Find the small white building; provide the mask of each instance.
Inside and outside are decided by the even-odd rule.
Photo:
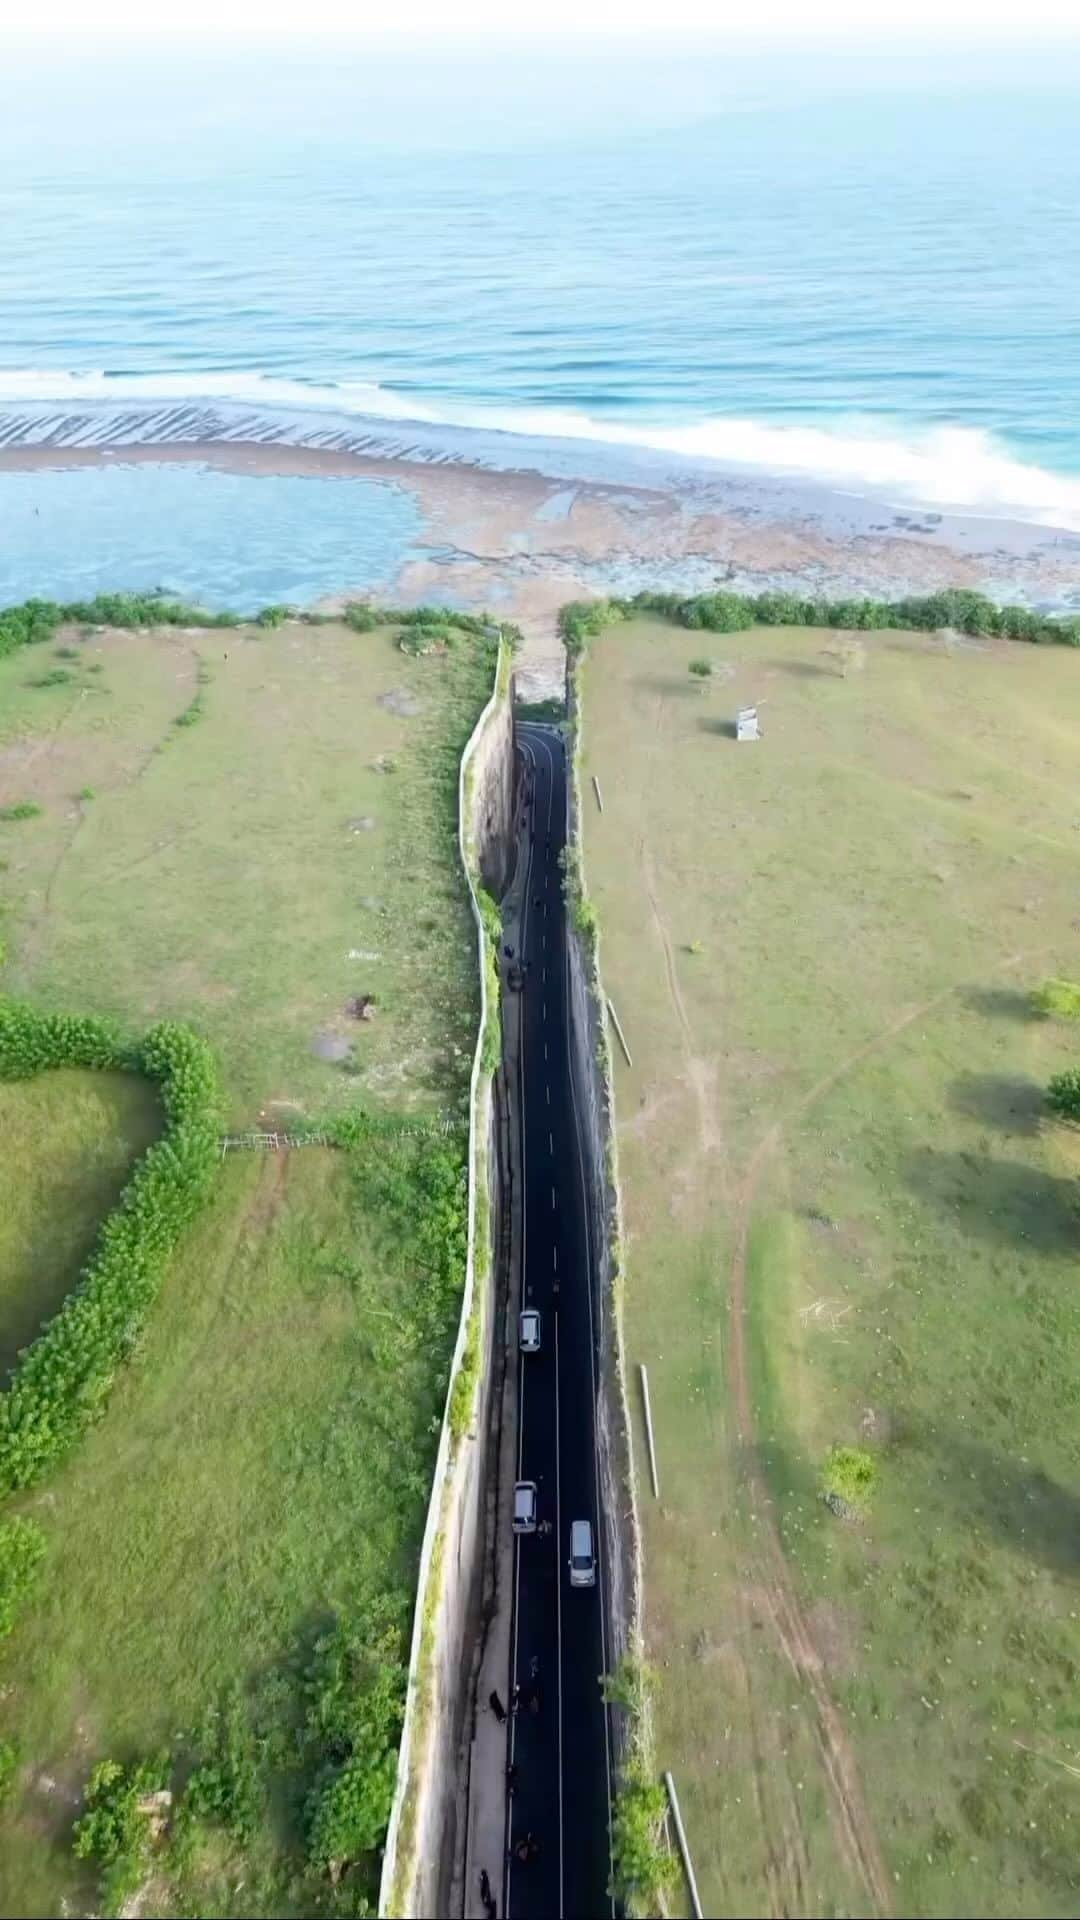
[[[736,741],[755,741],[761,738],[759,726],[758,711],[756,707],[749,707],[738,710],[736,722]]]

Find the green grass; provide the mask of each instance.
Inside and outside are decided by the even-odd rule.
[[[344,1153],[312,1148],[285,1155],[230,1155],[213,1202],[167,1282],[136,1366],[122,1378],[105,1421],[45,1491],[19,1504],[45,1527],[49,1546],[43,1594],[25,1614],[8,1645],[1,1731],[25,1756],[17,1793],[0,1820],[0,1911],[48,1914],[87,1895],[70,1847],[71,1811],[95,1758],[172,1751],[178,1779],[190,1766],[208,1710],[239,1688],[246,1723],[257,1734],[260,1795],[268,1809],[239,1871],[234,1849],[214,1870],[215,1846],[205,1842],[188,1877],[217,1912],[302,1911],[302,1806],[312,1778],[297,1750],[296,1729],[313,1642],[337,1613],[363,1612],[377,1595],[407,1624],[457,1301],[418,1284],[421,1179],[432,1150],[425,1141],[375,1139]],[[225,1874],[245,1879],[243,1891],[229,1893]]]
[[[107,1013],[134,1027],[165,1015],[193,1020],[219,1050],[236,1120],[252,1121],[267,1102],[321,1111],[363,1095],[381,1104],[431,1109],[466,1087],[477,1001],[467,903],[454,845],[457,759],[490,688],[491,662],[471,637],[444,654],[406,657],[387,628],[359,635],[335,625],[197,633],[103,634],[84,646],[107,669],[100,682],[26,692],[18,653],[0,662],[0,803],[7,787],[42,813],[19,828],[0,894],[8,952],[7,989],[53,1004]],[[375,994],[376,1018],[359,1026],[345,1011],[354,994]],[[349,1052],[344,1064],[321,1060],[313,1050],[319,1035]],[[94,807],[79,808],[70,796],[93,788]],[[417,711],[399,713],[379,703],[388,697]]]
[[[92,1248],[102,1218],[114,1205],[136,1159],[160,1131],[160,1112],[153,1086],[134,1075],[63,1071],[23,1083],[0,1083],[0,1133],[4,1141],[4,1204],[0,1212],[0,1375],[6,1374],[18,1351],[33,1339],[41,1323],[57,1310]]]
[[[1080,1057],[1075,1029],[1033,1017],[1028,991],[1048,976],[1076,974],[1076,763],[1080,745],[1080,677],[1075,656],[991,642],[947,652],[927,637],[869,634],[864,672],[841,678],[823,633],[761,630],[715,636],[716,671],[704,696],[686,672],[701,636],[638,619],[592,640],[584,672],[583,771],[601,778],[606,810],[585,810],[586,868],[601,927],[603,971],[635,1058],[616,1061],[619,1146],[629,1245],[625,1305],[628,1362],[648,1361],[663,1490],[660,1509],[643,1481],[648,1655],[658,1669],[657,1756],[676,1773],[706,1911],[866,1911],[867,1886],[845,1847],[821,1746],[823,1709],[792,1646],[787,1593],[816,1660],[897,1912],[1065,1914],[1076,1909],[1077,1604],[1080,1138],[1048,1121],[1041,1093],[1050,1075]],[[821,1502],[841,1447],[867,1450],[875,1479],[856,1518],[839,1520]],[[737,747],[728,729],[737,706],[761,705],[763,742]],[[749,1418],[738,1411],[741,1335]]]
[[[40,1586],[22,1611],[0,1667],[0,1735],[20,1756],[0,1824],[0,1912],[100,1911],[95,1871],[72,1855],[72,1830],[92,1768],[105,1757],[132,1765],[165,1750],[177,1794],[227,1725],[254,1783],[254,1816],[244,1839],[181,1814],[144,1893],[153,1908],[181,1913],[311,1913],[375,1899],[379,1858],[366,1852],[336,1893],[306,1867],[312,1792],[343,1753],[306,1724],[318,1641],[336,1621],[349,1633],[385,1618],[399,1655],[406,1655],[419,1549],[463,1281],[464,1135],[400,1136],[394,1118],[465,1112],[479,1001],[473,927],[456,842],[459,753],[491,689],[490,651],[462,635],[448,651],[406,658],[389,630],[289,624],[215,632],[93,633],[80,647],[81,683],[27,689],[15,656],[0,660],[0,801],[15,792],[40,809],[6,842],[0,901],[7,954],[4,987],[44,1005],[114,1016],[135,1031],[165,1013],[189,1020],[218,1049],[233,1122],[244,1128],[376,1113],[391,1131],[361,1132],[347,1149],[226,1157],[210,1205],[173,1258],[152,1317],[100,1420],[63,1468],[13,1506],[39,1521],[48,1545]],[[17,1344],[68,1288],[156,1113],[147,1088],[112,1076],[50,1074],[0,1090],[20,1192],[0,1231],[0,1335]],[[373,992],[375,1019],[353,1020],[347,1002]],[[345,1059],[319,1058],[315,1038],[337,1041]]]

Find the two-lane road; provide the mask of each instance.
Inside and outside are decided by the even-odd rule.
[[[566,763],[563,736],[555,729],[523,724],[517,731],[531,794],[529,856],[519,955],[525,962],[520,1048],[523,1184],[521,1302],[542,1314],[542,1349],[520,1357],[516,1477],[537,1482],[540,1531],[516,1541],[510,1689],[520,1702],[508,1736],[512,1775],[503,1912],[515,1920],[556,1916],[579,1920],[608,1914],[611,1778],[608,1716],[599,1683],[606,1664],[595,1418],[598,1363],[584,1168],[568,1036],[568,957],[560,859],[566,836]],[[571,1589],[569,1580],[570,1527],[577,1518],[591,1521],[598,1560],[595,1586]],[[530,1859],[520,1862],[516,1849],[531,1837]]]

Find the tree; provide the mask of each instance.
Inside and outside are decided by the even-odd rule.
[[[1052,1077],[1047,1086],[1047,1100],[1052,1112],[1062,1119],[1080,1125],[1080,1068],[1073,1067]]]

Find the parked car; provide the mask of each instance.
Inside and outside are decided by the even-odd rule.
[[[534,1481],[519,1481],[515,1483],[513,1499],[513,1532],[520,1534],[529,1534],[536,1531],[537,1521],[537,1487]]]
[[[570,1531],[570,1586],[575,1587],[592,1587],[596,1580],[596,1566],[592,1527],[589,1520],[573,1520]]]
[[[521,1310],[519,1317],[519,1346],[522,1353],[531,1353],[539,1351],[541,1344],[541,1317],[539,1311],[532,1308]]]

